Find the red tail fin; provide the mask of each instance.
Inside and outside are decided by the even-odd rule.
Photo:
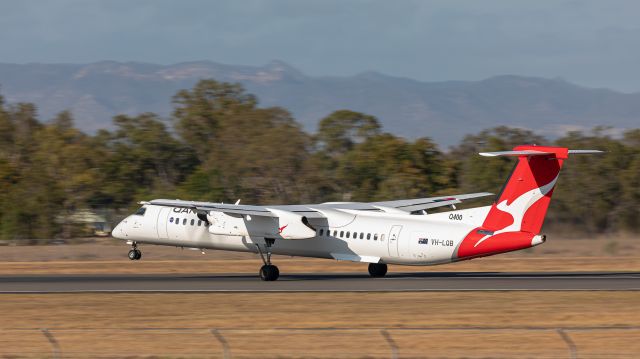
[[[470,258],[526,248],[541,243],[545,238],[541,236],[537,236],[542,226],[559,173],[569,152],[567,148],[535,146],[518,146],[512,151],[485,153],[481,154],[487,156],[518,156],[517,164],[487,216],[482,226],[469,233],[458,248],[457,258]]]
[[[512,153],[518,157],[518,162],[512,173],[491,209],[483,224],[483,228],[493,231],[504,230],[508,227],[510,231],[522,231],[537,234],[541,229],[551,198],[557,180],[564,161],[568,156],[568,148],[529,146],[517,146]]]

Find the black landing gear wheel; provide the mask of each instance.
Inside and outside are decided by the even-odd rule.
[[[265,238],[265,242],[266,258],[260,246],[260,244],[256,244],[256,248],[262,259],[264,264],[260,269],[259,273],[261,280],[266,281],[274,281],[278,279],[279,275],[279,270],[277,266],[271,264],[271,247],[275,243],[275,239],[269,238]]]
[[[261,266],[260,273],[260,278],[264,281],[274,281],[278,279],[279,275],[279,270],[277,266],[269,264],[268,264]]]
[[[132,248],[128,253],[128,258],[131,260],[137,260],[141,259],[142,255],[141,251],[137,249],[137,247],[134,242],[133,250]]]
[[[368,270],[371,277],[383,277],[386,275],[387,271],[387,264],[377,263],[370,263],[368,267]]]

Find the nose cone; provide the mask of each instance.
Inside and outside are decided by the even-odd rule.
[[[126,219],[122,221],[112,230],[111,236],[115,238],[120,239],[127,239],[127,235],[125,231],[127,221]]]

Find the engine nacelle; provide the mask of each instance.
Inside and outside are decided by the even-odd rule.
[[[210,233],[219,235],[240,236],[247,236],[249,233],[245,224],[244,216],[240,215],[232,215],[221,212],[213,211],[209,211],[206,216],[209,225],[208,229]]]
[[[273,218],[277,221],[277,227],[273,238],[294,239],[307,239],[315,237],[316,231],[308,222],[307,218],[295,213],[281,210],[271,209],[269,210],[278,216],[277,218]]]
[[[209,232],[213,234],[235,236],[244,236],[289,239],[306,239],[313,238],[316,232],[314,228],[309,225],[306,217],[287,211],[272,209],[268,209],[278,217],[257,216],[229,214],[221,212],[213,211],[209,212],[206,217],[209,223]]]

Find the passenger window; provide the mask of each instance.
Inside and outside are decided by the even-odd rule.
[[[319,231],[319,236],[323,236],[324,231],[325,230],[321,229]]]
[[[184,217],[183,222],[183,223],[181,224],[186,225],[187,221],[186,217],[185,219]]]
[[[200,220],[198,220],[197,225],[197,226],[201,226],[202,221]]]
[[[344,236],[344,231],[340,231],[340,237],[343,238]]]
[[[371,234],[369,233],[367,233],[367,240],[370,240],[371,236]]]
[[[362,231],[360,234],[360,239],[363,239],[364,238],[364,234]]]
[[[176,218],[175,221],[176,224],[180,224],[180,219],[178,218]]]
[[[169,222],[172,223],[173,223],[174,218],[172,217],[170,217]]]
[[[195,223],[195,220],[193,219],[191,219],[190,224],[192,227]]]
[[[377,241],[378,239],[378,234],[374,234],[374,241]]]
[[[346,238],[350,238],[350,233],[348,230],[346,233]]]
[[[334,230],[333,235],[333,237],[337,237],[337,230]]]
[[[137,215],[144,216],[144,215],[146,211],[146,207],[142,207],[138,209],[134,214],[135,215]]]
[[[354,232],[353,234],[353,238],[356,239],[357,239],[357,232]]]

